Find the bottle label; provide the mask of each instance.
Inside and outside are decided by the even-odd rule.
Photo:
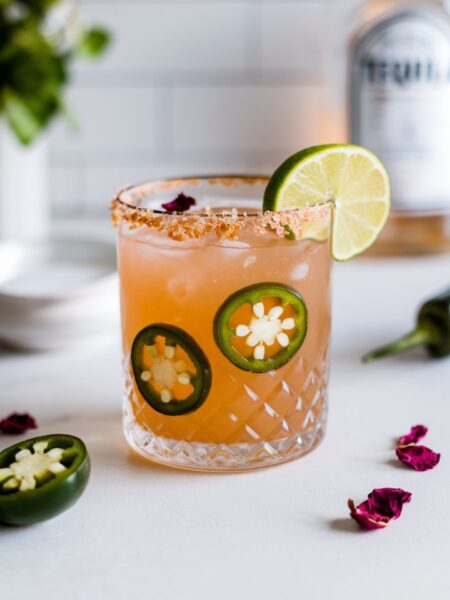
[[[430,15],[410,12],[392,17],[371,29],[359,42],[354,50],[352,66],[351,111],[352,141],[370,149],[378,155],[385,164],[391,176],[393,206],[398,209],[420,211],[437,210],[450,207],[450,27]]]

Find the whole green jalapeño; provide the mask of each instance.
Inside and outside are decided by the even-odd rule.
[[[205,354],[196,341],[187,333],[181,329],[171,325],[163,324],[154,324],[145,328],[138,333],[134,340],[131,351],[131,362],[136,384],[142,396],[153,409],[163,414],[171,416],[180,416],[196,410],[205,402],[210,390],[212,377],[210,364]]]
[[[0,453],[0,523],[12,525],[29,525],[52,518],[66,510],[76,502],[85,490],[90,474],[90,459],[84,444],[81,439],[68,435],[56,434],[33,438],[11,446]]]
[[[239,369],[256,373],[264,373],[278,369],[291,360],[303,344],[307,331],[307,309],[303,298],[295,289],[279,283],[260,283],[239,290],[229,297],[217,311],[214,322],[214,335],[216,343],[224,355]]]
[[[417,347],[424,346],[430,356],[434,358],[442,358],[450,356],[450,287],[440,294],[431,298],[422,305],[417,316],[417,321],[415,329],[403,337],[364,356],[362,361],[368,363],[383,358],[391,356]]]

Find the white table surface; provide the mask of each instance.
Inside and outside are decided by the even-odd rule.
[[[421,352],[364,367],[358,360],[364,352],[408,330],[420,300],[450,283],[450,257],[417,260],[359,261],[335,267],[333,360],[328,434],[320,447],[302,460],[265,471],[232,475],[201,475],[156,467],[130,454],[121,434],[119,337],[63,354],[0,354],[0,413],[19,410],[34,412],[41,425],[36,434],[64,432],[81,436],[89,447],[94,468],[88,489],[75,507],[52,521],[25,529],[0,527],[0,595],[1,599],[128,600],[151,598],[156,600],[317,599],[374,600],[399,598],[437,600],[450,598],[450,361],[425,361]],[[401,486],[413,493],[412,503],[405,506],[402,518],[383,531],[363,534],[347,516],[346,500],[351,497],[360,503],[374,487]],[[430,426],[427,444],[443,453],[436,470],[418,474],[396,462],[391,443],[417,422]],[[15,443],[19,438],[1,436],[0,447]]]

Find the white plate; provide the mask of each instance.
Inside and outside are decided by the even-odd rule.
[[[27,245],[9,242],[0,244],[0,341],[9,345],[25,349],[44,350],[63,348],[112,331],[117,327],[119,315],[117,281],[114,244],[103,241],[55,237],[43,243]]]

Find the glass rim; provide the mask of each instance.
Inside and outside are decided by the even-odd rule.
[[[112,219],[115,226],[123,224],[129,228],[134,229],[146,226],[157,230],[178,241],[191,238],[200,238],[214,231],[218,238],[239,239],[242,232],[250,227],[259,235],[264,235],[270,231],[280,237],[293,237],[297,239],[311,231],[311,224],[322,222],[322,229],[328,226],[333,202],[327,200],[320,203],[306,203],[300,207],[287,208],[279,211],[263,210],[263,198],[269,177],[262,175],[245,175],[226,174],[218,175],[194,176],[160,179],[124,187],[116,193],[111,203]],[[196,186],[198,186],[198,198],[205,206],[199,205],[197,210],[176,211],[164,210],[163,200],[157,196],[163,195],[173,200],[184,191],[187,196],[196,197]],[[244,190],[251,190],[251,186],[259,186],[257,197],[245,198]],[[143,204],[143,200],[154,196],[156,206]],[[214,189],[219,193],[211,194],[211,205],[207,204],[209,191]],[[216,202],[220,198],[221,203]]]
[[[229,187],[231,182],[238,184],[250,185],[261,184],[267,185],[270,179],[268,175],[254,174],[212,174],[210,175],[191,175],[179,177],[171,177],[146,181],[140,183],[128,185],[118,190],[112,200],[123,207],[139,211],[143,214],[148,213],[159,215],[177,217],[192,217],[199,218],[203,217],[207,218],[211,217],[211,212],[205,211],[170,211],[142,206],[137,203],[125,199],[124,196],[133,192],[146,191],[142,194],[141,198],[163,191],[166,191],[171,188],[176,189],[184,185],[194,185],[202,183],[206,183],[212,186],[222,184]],[[260,211],[251,212],[238,210],[238,216],[259,217],[263,212],[262,207]]]

